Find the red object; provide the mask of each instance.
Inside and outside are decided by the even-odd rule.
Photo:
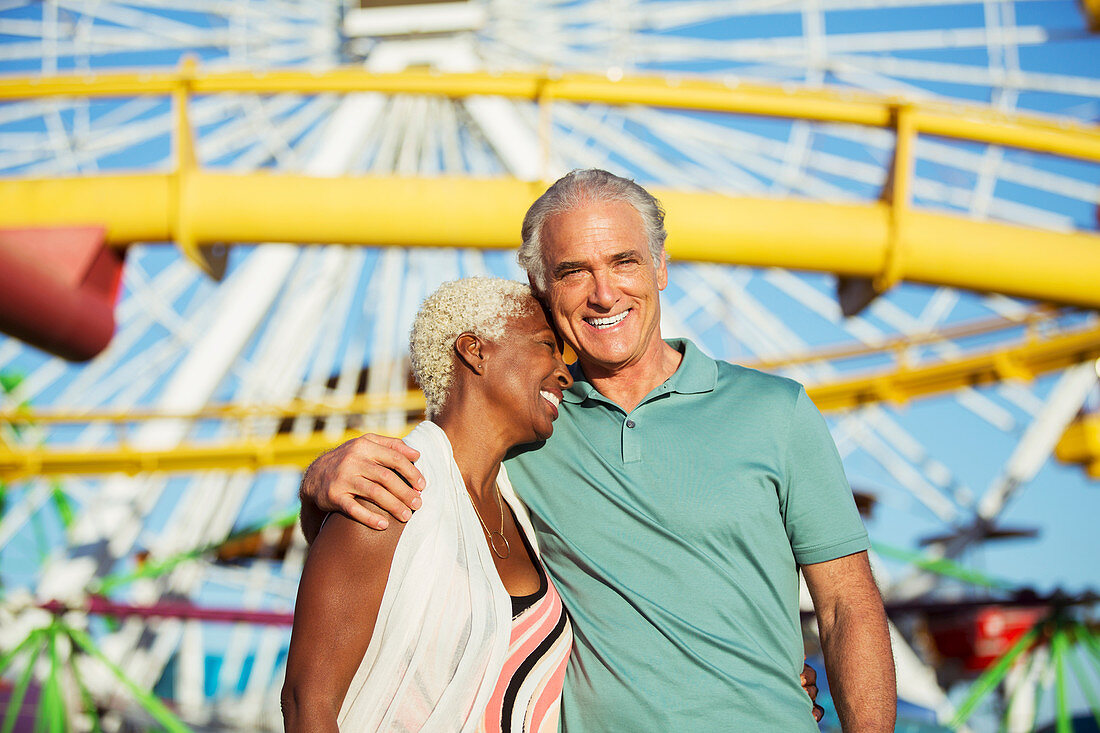
[[[114,602],[100,596],[90,596],[84,606],[67,606],[58,601],[51,601],[41,604],[41,608],[52,613],[62,613],[72,610],[79,610],[95,615],[104,615],[119,618],[133,617],[146,618],[171,618],[233,623],[240,622],[262,625],[279,626],[290,626],[293,622],[293,613],[242,609],[225,609],[201,607],[184,602],[161,602],[151,605],[137,605]]]
[[[1049,612],[1047,607],[1015,607],[986,606],[962,612],[941,616],[928,616],[927,625],[940,657],[961,661],[962,672],[975,676],[991,665]]]
[[[0,229],[0,330],[40,349],[72,361],[85,361],[100,353],[110,342],[115,329],[114,310],[121,279],[123,258],[105,244],[105,229],[98,227],[58,227],[50,228]]]
[[[41,694],[41,688],[32,679],[28,686],[19,709],[15,714],[14,725],[11,733],[32,733],[35,729],[36,711]],[[0,710],[6,711],[6,715],[11,715],[10,708],[14,689],[14,685],[9,681],[0,679]]]

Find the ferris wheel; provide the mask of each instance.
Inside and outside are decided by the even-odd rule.
[[[325,448],[362,429],[401,434],[423,407],[409,380],[406,335],[419,302],[442,281],[479,273],[521,278],[513,254],[523,208],[541,184],[573,168],[604,167],[651,187],[669,208],[670,285],[663,297],[663,333],[690,337],[713,356],[782,373],[803,382],[828,418],[851,481],[865,503],[886,602],[956,599],[964,565],[992,538],[1029,533],[1004,518],[1042,480],[1074,491],[1100,459],[1082,436],[1096,424],[1100,247],[1095,218],[1100,192],[1100,42],[1091,3],[923,0],[668,0],[298,3],[276,0],[0,3],[0,215],[0,241],[26,251],[28,230],[86,241],[86,251],[116,253],[121,289],[102,343],[68,345],[90,361],[75,364],[0,336],[0,481],[1,655],[49,628],[83,659],[57,673],[58,709],[103,711],[106,727],[277,728],[288,625],[306,547],[293,529],[300,467]],[[949,719],[956,712],[909,620],[896,617],[902,698]],[[24,678],[9,668],[11,694],[55,695],[46,653]]]

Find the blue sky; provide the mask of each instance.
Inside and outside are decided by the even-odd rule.
[[[1039,528],[1039,539],[1002,541],[969,551],[961,561],[1013,582],[1045,592],[1059,587],[1072,593],[1100,587],[1100,571],[1094,562],[1100,551],[1095,525],[1100,513],[1100,482],[1087,479],[1081,468],[1051,461],[1011,502],[1000,523],[1007,527]],[[980,388],[981,393],[1016,418],[1018,426],[1006,434],[992,428],[945,396],[884,408],[963,484],[980,497],[1005,461],[1031,418],[991,388]],[[1052,40],[1019,48],[1020,64],[1025,71],[1100,80],[1100,36],[1086,34],[1078,4],[1072,0],[1035,0],[1002,5],[1013,9],[1017,26],[1041,26]],[[856,451],[845,461],[852,486],[875,493],[881,500],[869,525],[873,540],[914,547],[922,536],[944,531],[943,524],[898,487],[894,477]],[[833,35],[984,27],[986,9],[979,2],[916,8],[826,10],[825,27]],[[775,37],[800,38],[804,17],[779,5],[779,11],[659,31],[641,31],[657,39],[672,36],[729,41]],[[761,273],[741,273],[739,281],[811,345],[829,345],[850,337],[827,317],[786,300]],[[997,183],[996,198],[1058,213],[1078,228],[1096,232],[1096,204],[1002,180]],[[1021,109],[1065,115],[1094,125],[1100,120],[1100,98],[1040,89],[1022,92],[1017,103]],[[102,156],[83,171],[122,169],[165,169],[171,142],[165,133]],[[755,75],[798,82],[800,70],[745,62],[701,60],[638,63],[638,69]],[[0,73],[33,73],[41,69],[42,59],[10,57],[3,50],[28,41],[10,22],[41,17],[42,3],[32,3],[0,11]],[[1033,171],[1055,173],[1088,186],[1100,186],[1100,165],[1068,161],[1021,151],[1007,151],[1004,159]],[[872,56],[984,67],[995,61],[984,47],[875,51]],[[886,169],[890,151],[865,142],[820,134],[810,148]],[[180,49],[106,53],[87,62],[91,68],[175,65]],[[992,101],[987,85],[946,81],[906,80],[930,94],[981,103]],[[921,159],[917,175],[963,188],[975,186],[977,175],[961,167]],[[791,134],[791,123],[742,118],[722,120],[731,129],[782,142]],[[887,297],[906,312],[919,313],[933,298],[930,288],[903,284]],[[749,360],[754,355],[718,328],[702,344],[716,357]],[[195,314],[216,286],[198,279],[172,305],[185,318]],[[12,140],[20,133],[46,133],[52,120],[45,115],[22,121],[0,121],[0,139]],[[989,310],[979,297],[964,294],[952,313],[950,323],[989,315]],[[829,180],[860,201],[877,198],[879,185],[835,177]],[[242,514],[242,522],[265,515],[271,482],[265,478]],[[48,363],[41,355],[27,349],[5,367],[32,374]],[[178,252],[166,247],[142,257],[150,275],[178,259]],[[3,556],[5,578],[33,552],[34,539],[28,534],[14,557],[10,551]],[[806,275],[805,282],[831,297],[833,279],[826,275]],[[506,253],[489,255],[489,267],[519,275]],[[622,128],[662,148],[660,136],[629,122]],[[40,397],[45,405],[80,372],[78,367]],[[92,121],[117,110],[117,104],[108,100],[91,106]],[[167,102],[156,102],[135,119],[148,121],[166,113]],[[24,175],[35,170],[33,162],[0,169],[0,176]],[[1033,391],[1040,399],[1052,388],[1057,376],[1039,377]],[[205,60],[225,59],[225,50],[207,47],[196,49]],[[60,124],[71,131],[80,124],[74,112],[61,111]],[[86,61],[71,56],[58,61],[59,70],[83,67]],[[208,134],[233,121],[229,117],[208,123],[201,131]],[[234,164],[238,154],[228,154],[205,163],[222,166]],[[60,527],[52,518],[44,529],[48,537],[59,539]],[[219,397],[229,399],[237,382],[227,379]],[[871,311],[867,321],[888,331],[892,328]],[[641,169],[635,172],[644,183],[661,183]],[[773,195],[788,195],[781,186],[765,181]],[[917,196],[917,205],[952,208]],[[980,151],[981,147],[955,144],[960,153]],[[370,253],[363,272],[370,274],[375,253]],[[824,76],[829,83],[840,81],[832,70]],[[674,283],[667,297],[682,297]],[[220,25],[204,17],[195,24]],[[166,329],[148,338],[167,338]],[[283,120],[301,106],[285,111]],[[0,145],[0,156],[11,151]]]
[[[966,559],[996,574],[1042,589],[1062,587],[1073,590],[1100,584],[1100,574],[1086,558],[1096,546],[1088,518],[1100,511],[1100,489],[1077,468],[1051,462],[1013,502],[1004,518],[1005,525],[1038,526],[1043,530],[1040,540],[1006,541],[970,553]],[[945,421],[947,398],[936,398],[890,409],[900,416],[935,457],[941,460],[978,495],[987,487],[992,469],[1003,463],[1017,436],[994,433],[971,421],[978,419],[954,409]],[[1034,25],[1044,27],[1053,40],[1043,45],[1024,45],[1019,50],[1022,68],[1032,71],[1100,79],[1100,40],[1083,32],[1083,18],[1075,2],[1050,1],[1013,3],[1017,26]],[[830,34],[932,30],[954,27],[982,27],[985,21],[981,4],[960,4],[915,8],[826,10],[823,21]],[[726,40],[800,36],[802,21],[800,14],[778,11],[653,32],[657,37],[671,35]],[[883,500],[870,525],[873,534],[907,544],[942,527],[922,509],[884,491]],[[1010,183],[1000,182],[997,194],[1009,200],[1026,197],[1029,204],[1061,212],[1082,228],[1095,230],[1095,205],[1022,187],[1015,193]],[[1095,120],[1098,100],[1032,91],[1021,96],[1020,107]],[[165,135],[99,159],[99,169],[143,167],[165,160],[170,143]],[[1100,182],[1100,166],[1051,158],[1020,151],[1008,151],[1006,159],[1092,183]],[[991,61],[983,48],[942,49],[895,52],[893,57],[981,65]],[[90,63],[94,68],[134,64],[153,66],[175,63],[181,52],[174,49],[133,54],[104,54]],[[980,85],[922,83],[930,93],[988,103],[989,89]],[[6,21],[40,17],[41,5],[33,4],[0,11],[0,44],[26,42],[26,36],[6,33]],[[853,459],[848,467],[853,485],[870,489],[891,482],[879,468]],[[742,118],[730,123],[736,128],[781,139],[789,133],[787,123]],[[830,329],[813,326],[812,316],[792,310],[787,317],[802,324],[799,329],[809,343],[831,343]],[[903,286],[889,297],[902,304],[907,299],[918,304],[928,297],[928,288]],[[35,70],[34,61],[0,57],[0,72],[17,73]],[[44,120],[0,125],[0,132],[45,131]],[[836,139],[817,143],[821,149],[851,155],[852,144]],[[951,170],[921,161],[918,174],[928,177],[952,176]],[[718,341],[710,349],[724,358],[739,358],[736,345]],[[197,19],[167,11],[167,15],[200,25],[217,26],[223,20]],[[42,360],[29,353],[22,356],[20,368],[32,372]],[[116,107],[111,101],[92,105],[93,120]],[[143,113],[146,120],[164,112],[166,103],[158,103]],[[831,278],[808,276],[822,291],[831,289]],[[70,56],[59,61],[62,70],[87,63]],[[221,52],[214,48],[199,48],[200,55],[215,59]],[[1053,377],[1043,377],[1036,392],[1041,393],[1053,385]],[[868,159],[884,166],[885,151],[874,151]],[[852,192],[861,198],[874,195],[874,186]],[[61,118],[66,126],[74,125],[73,114],[63,111]],[[788,304],[769,298],[780,316]],[[720,72],[738,71],[737,64],[725,65]],[[956,312],[965,313],[968,295]],[[970,174],[958,172],[964,186]],[[2,174],[20,174],[18,166]],[[755,280],[749,288],[765,288]]]

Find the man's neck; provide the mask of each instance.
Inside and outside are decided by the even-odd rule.
[[[658,342],[634,363],[612,368],[597,364],[588,363],[583,357],[578,358],[587,380],[605,397],[621,407],[628,414],[654,389],[674,374],[682,361],[684,355],[658,338]]]

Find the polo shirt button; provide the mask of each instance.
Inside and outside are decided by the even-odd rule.
[[[636,423],[632,420],[627,420],[625,424],[627,428],[634,428]]]

